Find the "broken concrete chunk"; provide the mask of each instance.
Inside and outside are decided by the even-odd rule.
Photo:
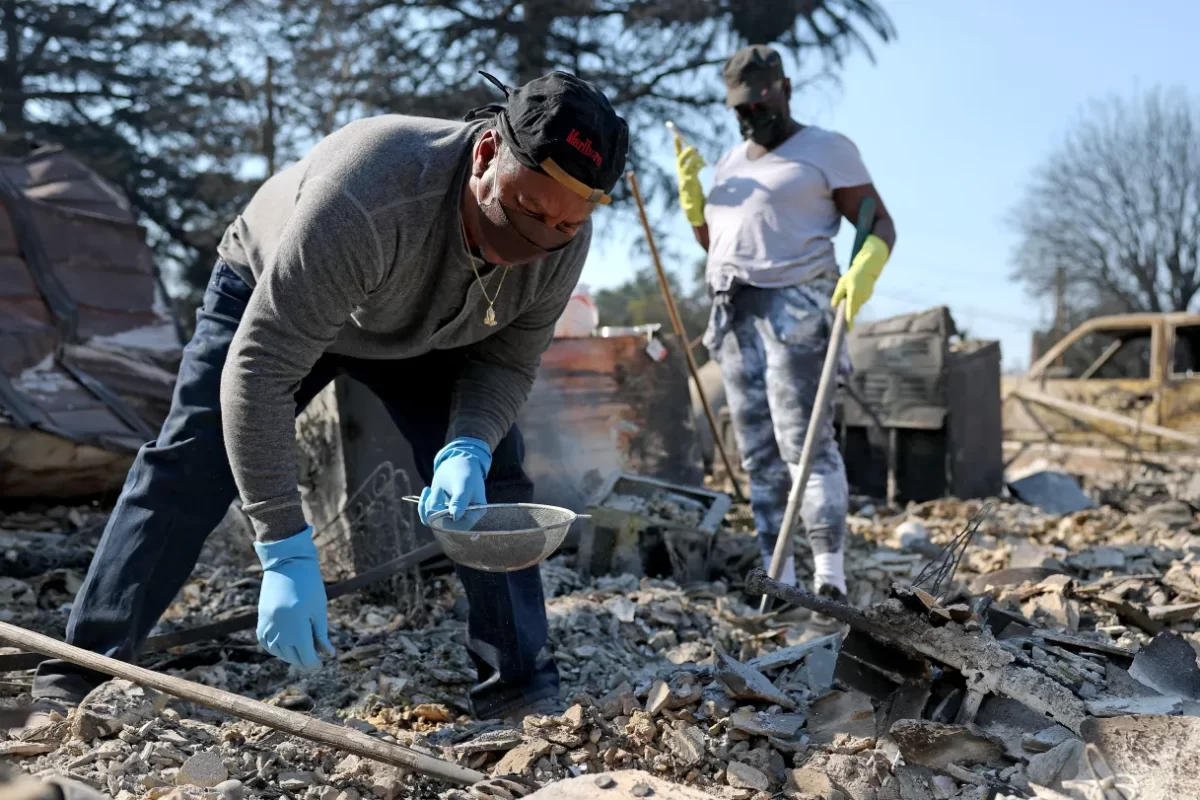
[[[931,785],[931,789],[933,794],[934,800],[950,800],[958,795],[958,785],[954,780],[946,776],[940,775],[936,775],[932,778]]]
[[[1061,781],[1073,779],[1077,773],[1076,765],[1084,749],[1084,743],[1075,739],[1068,739],[1046,752],[1036,755],[1030,759],[1025,771],[1026,778],[1030,783],[1050,788],[1056,788]]]
[[[578,731],[584,727],[586,720],[585,710],[581,704],[576,703],[560,716],[561,721],[572,731]]]
[[[739,700],[756,700],[779,705],[790,710],[795,710],[797,706],[794,701],[781,691],[760,672],[742,663],[721,652],[718,656],[718,676],[730,697]]]
[[[550,743],[541,739],[533,739],[507,752],[497,765],[494,774],[498,776],[507,775],[525,775],[530,773],[534,764],[541,758],[549,753],[552,747]]]
[[[334,782],[343,782],[367,775],[370,771],[370,763],[358,755],[348,755],[339,761],[334,767],[333,778]]]
[[[71,732],[73,736],[86,742],[99,738],[106,738],[117,735],[127,725],[136,727],[160,713],[165,706],[166,696],[122,679],[112,679],[98,686],[89,693],[71,715]]]
[[[37,594],[27,582],[9,576],[0,576],[0,609],[13,609],[20,605],[35,606],[37,601]]]
[[[1190,505],[1185,500],[1171,500],[1151,505],[1138,514],[1132,516],[1132,520],[1138,525],[1144,526],[1153,525],[1162,525],[1170,529],[1188,528],[1193,523],[1193,513]]]
[[[398,767],[387,765],[373,765],[372,774],[368,784],[373,794],[381,800],[397,800],[408,793],[405,781],[406,771]]]
[[[206,751],[198,753],[188,758],[180,768],[175,782],[180,785],[190,785],[203,788],[214,787],[228,779],[229,775],[221,757],[218,753]]]
[[[646,713],[653,715],[657,715],[667,704],[671,696],[671,691],[666,681],[659,679],[650,688],[647,698],[645,708]]]
[[[1061,725],[1052,725],[1037,733],[1025,736],[1021,739],[1021,744],[1024,749],[1033,753],[1044,753],[1069,740],[1075,739],[1074,734]]]
[[[643,746],[651,744],[657,735],[657,729],[651,716],[647,713],[639,710],[633,712],[630,720],[625,727],[625,734],[634,742]]]
[[[1151,619],[1169,624],[1175,624],[1195,619],[1200,610],[1200,603],[1187,603],[1171,605],[1154,605],[1147,607],[1146,612]]]
[[[833,800],[836,791],[840,795],[825,771],[812,764],[788,772],[788,787],[793,790],[796,795],[807,798],[817,798],[821,800]]]
[[[1047,620],[1051,623],[1051,627],[1056,627],[1075,634],[1079,628],[1079,610],[1077,602],[1056,591],[1035,596],[1023,604],[1021,610],[1026,616],[1043,625],[1047,624]]]
[[[751,789],[759,791],[767,791],[770,787],[770,781],[767,775],[760,770],[743,762],[731,761],[726,768],[726,781],[728,785],[734,788]]]
[[[19,757],[19,758],[40,756],[54,751],[56,747],[46,743],[17,741],[0,742],[0,757]]]
[[[1104,546],[1096,546],[1067,558],[1068,565],[1081,570],[1094,571],[1124,568],[1126,561],[1126,557],[1124,553],[1115,548]]]
[[[1177,697],[1153,696],[1136,698],[1104,698],[1086,702],[1087,710],[1092,716],[1104,718],[1128,715],[1176,715],[1182,711],[1184,701]]]
[[[1004,753],[1003,744],[975,725],[952,725],[920,720],[900,720],[892,725],[889,734],[907,761],[943,771],[948,765],[1001,764]]]
[[[695,726],[689,726],[679,730],[670,729],[663,737],[667,748],[684,767],[695,766],[703,761],[706,749],[704,732]]]
[[[607,719],[612,719],[618,716],[629,716],[638,706],[638,702],[631,686],[626,682],[621,684],[603,697],[598,702],[601,713]]]
[[[229,779],[211,788],[216,792],[219,792],[221,800],[240,800],[244,795],[244,786],[242,782],[234,779]],[[323,796],[317,800],[336,800],[338,792],[334,787],[324,787],[324,789],[332,791],[332,797],[329,797],[329,792],[323,792]]]
[[[861,692],[855,691],[844,692],[834,691],[816,701],[809,707],[808,733],[813,742],[826,744],[832,742],[834,737],[840,733],[859,739],[873,739],[876,734],[874,707],[869,696]]]
[[[423,703],[416,706],[412,709],[412,716],[420,720],[431,723],[445,723],[450,722],[453,718],[450,711],[445,705],[432,703]]]
[[[1178,697],[1190,700],[1200,700],[1200,667],[1197,663],[1197,653],[1187,641],[1177,634],[1166,632],[1159,634],[1145,647],[1138,652],[1128,673],[1140,683],[1164,695]]]
[[[614,598],[607,602],[606,605],[610,612],[622,623],[633,623],[636,617],[636,613],[637,607],[629,598],[622,595]]]
[[[695,663],[700,663],[708,659],[712,653],[711,644],[701,641],[694,641],[682,643],[670,648],[663,653],[664,657],[673,664],[680,665]]]
[[[455,745],[454,751],[461,755],[472,755],[477,753],[507,751],[521,744],[524,738],[520,732],[512,729],[500,729],[486,732],[466,742]]]
[[[307,771],[284,771],[277,774],[276,781],[280,788],[290,792],[303,791],[307,791],[317,780],[316,776],[313,772]]]

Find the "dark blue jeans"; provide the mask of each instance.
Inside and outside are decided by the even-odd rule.
[[[232,340],[252,290],[228,265],[218,261],[206,291],[193,338],[184,351],[170,411],[157,439],[140,448],[72,609],[66,631],[69,643],[130,662],[191,573],[206,538],[221,520],[237,492],[223,442],[219,396],[220,375]],[[468,648],[480,678],[470,694],[474,714],[482,718],[502,716],[519,705],[558,694],[558,671],[545,650],[548,630],[539,570],[535,567],[512,573],[488,573],[457,566],[469,603]],[[463,353],[444,350],[411,360],[393,361],[362,360],[327,354],[321,358],[296,392],[297,414],[337,375],[347,375],[369,387],[386,406],[394,422],[412,446],[420,477],[428,485],[435,455],[444,443],[448,427],[451,387]],[[497,447],[485,486],[492,502],[529,502],[534,486],[523,468],[523,439],[515,426]],[[32,689],[35,696],[77,701],[107,677],[58,660],[40,666]]]

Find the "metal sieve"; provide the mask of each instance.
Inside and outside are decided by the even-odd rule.
[[[496,503],[469,507],[462,519],[453,520],[447,510],[432,514],[428,525],[447,556],[458,564],[487,572],[511,572],[536,565],[550,556],[561,546],[572,523],[577,519],[590,518],[561,507],[524,503]],[[419,503],[419,497],[412,496],[403,498],[409,502]]]

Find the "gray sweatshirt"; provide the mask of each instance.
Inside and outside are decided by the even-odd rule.
[[[261,541],[292,537],[306,526],[300,503],[294,442],[295,391],[321,355],[327,352],[367,359],[407,359],[435,350],[469,347],[469,356],[453,387],[448,439],[473,436],[495,447],[512,425],[533,384],[540,357],[552,340],[553,330],[579,278],[590,245],[591,227],[586,225],[567,248],[540,262],[511,268],[494,305],[498,327],[483,325],[487,302],[475,278],[462,229],[459,202],[469,172],[471,147],[484,125],[391,115],[353,122],[319,142],[306,157],[268,179],[224,235],[218,254],[255,289],[232,343],[222,375],[221,405],[225,444],[243,503]],[[488,295],[495,295],[501,270],[479,268]]]

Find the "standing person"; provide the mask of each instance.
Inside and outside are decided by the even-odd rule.
[[[716,163],[712,188],[706,197],[698,175],[705,164],[698,152],[675,138],[681,204],[698,242],[708,251],[706,277],[714,304],[704,343],[720,367],[736,436],[750,480],[751,505],[765,566],[768,570],[812,412],[832,323],[832,306],[845,299],[848,326],[869,297],[895,242],[895,228],[854,144],[843,135],[793,120],[790,113],[791,85],[777,51],[758,44],[738,51],[723,66],[728,108],[734,109],[744,140]],[[815,558],[815,592],[842,601],[846,595],[843,549],[848,493],[844,463],[835,441],[832,408],[817,441],[815,463],[804,492],[801,514]],[[844,217],[854,224],[863,198],[875,197],[878,215],[871,234],[850,267],[840,278],[832,241]],[[794,557],[788,556],[781,581],[796,583]],[[850,371],[844,349],[841,371]],[[814,617],[814,624],[828,626],[831,621]]]
[[[157,439],[140,449],[69,617],[67,642],[130,661],[189,575],[205,540],[238,493],[257,534],[255,548],[263,566],[257,635],[265,650],[297,667],[317,668],[319,650],[330,653],[325,593],[311,526],[303,515],[298,489],[293,417],[333,378],[341,373],[365,384],[379,397],[410,444],[423,482],[421,518],[446,508],[459,519],[473,503],[530,501],[533,485],[523,469],[523,441],[514,421],[532,386],[540,357],[578,280],[590,246],[592,214],[621,176],[627,152],[628,127],[597,88],[573,75],[556,71],[515,90],[503,87],[507,103],[475,110],[464,123],[388,114],[351,123],[318,143],[306,157],[267,180],[227,231],[180,368],[171,410]],[[538,567],[506,574],[457,568],[469,602],[468,648],[479,674],[469,698],[478,718],[516,715],[557,703],[559,673],[546,652],[547,623]],[[59,660],[40,667],[33,688],[43,710],[78,701],[105,677]]]

